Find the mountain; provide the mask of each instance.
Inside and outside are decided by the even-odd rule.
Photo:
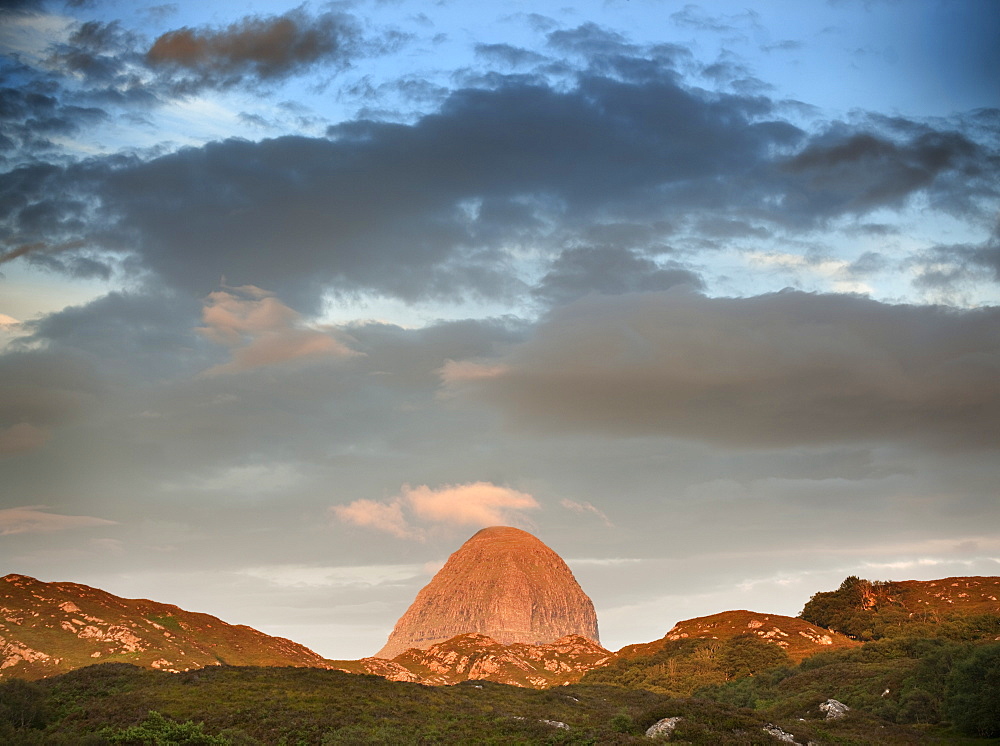
[[[348,672],[376,674],[397,681],[405,681],[433,685],[455,684],[466,680],[481,680],[532,688],[545,688],[577,682],[587,671],[606,665],[616,656],[592,640],[578,635],[568,635],[545,645],[531,645],[524,643],[503,644],[488,636],[476,633],[466,633],[433,645],[427,649],[411,648],[392,659],[368,658],[357,661],[330,662],[335,667]]]
[[[398,621],[385,646],[375,656],[379,658],[392,659],[411,648],[425,649],[467,632],[484,635],[502,644],[521,643],[545,645],[568,635],[578,635],[599,643],[597,619],[592,602],[580,587],[567,565],[556,553],[531,534],[515,528],[496,526],[480,530],[452,554],[444,566],[418,594],[413,603]]]
[[[740,610],[722,612],[717,614],[678,622],[662,639],[650,643],[630,645],[621,649],[617,655],[622,658],[634,658],[652,655],[664,647],[668,642],[698,638],[724,641],[740,635],[751,634],[763,641],[778,646],[796,663],[820,651],[853,647],[860,644],[846,636],[792,617]]]
[[[40,679],[99,662],[126,662],[148,668],[175,672],[216,665],[300,666],[329,667],[323,658],[306,647],[283,638],[272,637],[246,626],[228,624],[211,615],[186,611],[175,606],[147,600],[124,599],[98,589],[74,583],[47,583],[24,575],[10,574],[0,579],[0,678]]]

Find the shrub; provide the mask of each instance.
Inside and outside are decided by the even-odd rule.
[[[1000,736],[1000,644],[986,644],[975,649],[968,658],[956,664],[947,678],[945,708],[952,723],[964,734],[987,738]]]
[[[123,744],[130,746],[229,746],[230,740],[204,733],[203,724],[187,721],[182,723],[170,720],[158,712],[150,711],[147,717],[141,724],[122,729],[107,729],[100,734],[111,744]]]

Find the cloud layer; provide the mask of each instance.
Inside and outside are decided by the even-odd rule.
[[[883,304],[856,296],[814,295],[790,291],[744,299],[711,298],[685,291],[588,298],[553,311],[530,340],[499,361],[491,360],[482,366],[445,367],[442,374],[448,387],[465,387],[470,396],[495,405],[520,426],[551,432],[586,430],[613,435],[665,435],[752,447],[786,447],[802,443],[916,440],[957,447],[996,448],[995,424],[1000,412],[1000,313],[995,307],[961,312],[946,308]]]

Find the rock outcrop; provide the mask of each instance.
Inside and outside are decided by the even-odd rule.
[[[503,644],[487,636],[476,633],[467,633],[433,645],[427,650],[412,648],[390,660],[367,658],[357,661],[330,662],[336,667],[347,672],[376,674],[395,681],[415,682],[430,685],[449,685],[470,680],[484,680],[530,688],[547,688],[576,682],[588,671],[606,665],[615,658],[614,654],[587,638],[577,635],[568,635],[546,645],[531,645],[523,643]]]
[[[846,636],[809,623],[801,619],[780,615],[738,610],[678,622],[662,639],[648,643],[629,645],[618,651],[618,656],[625,658],[642,657],[652,655],[662,648],[667,642],[691,638],[700,638],[725,640],[743,634],[751,633],[763,640],[781,647],[795,663],[821,651],[851,647],[861,644]]]
[[[479,531],[452,554],[444,566],[418,594],[414,602],[398,621],[385,646],[376,654],[378,658],[392,659],[411,648],[426,649],[464,633],[485,635],[502,644],[523,643],[531,645],[545,645],[568,635],[578,635],[599,643],[597,620],[592,602],[580,587],[567,565],[555,552],[529,533],[512,527],[491,527]]]
[[[11,574],[0,579],[0,680],[10,678],[39,679],[96,663],[125,662],[152,669],[179,672],[215,664],[330,667],[320,655],[288,639],[273,637],[246,626],[228,624],[215,617],[148,600],[125,599],[86,585],[71,583],[46,583],[24,575]]]

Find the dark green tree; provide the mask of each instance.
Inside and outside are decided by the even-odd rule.
[[[20,679],[14,679],[0,684],[0,722],[8,724],[15,728],[39,728],[44,727],[46,718],[45,695],[37,685]]]
[[[1000,644],[992,643],[975,647],[968,658],[956,663],[948,677],[946,684],[945,710],[952,723],[962,732],[969,735],[989,738],[1000,737]]]
[[[765,641],[753,633],[746,633],[731,638],[723,644],[719,653],[719,664],[728,680],[754,675],[762,671],[780,666],[787,666],[792,663],[786,652],[776,644]]]

